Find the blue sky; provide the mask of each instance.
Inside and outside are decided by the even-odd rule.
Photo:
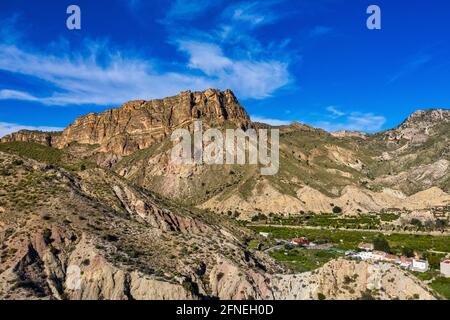
[[[0,0],[0,135],[23,128],[49,130],[67,126],[78,116],[115,107],[129,100],[159,98],[187,90],[202,90],[210,87],[233,90],[254,120],[280,124],[298,121],[331,130],[362,130],[372,132],[396,126],[416,109],[450,108],[450,2],[446,0],[370,0],[294,0],[241,1],[209,0],[106,0],[90,1],[86,0],[54,1]],[[366,29],[367,7],[372,4],[380,5],[382,15],[382,30]],[[67,30],[66,25],[66,8],[74,3],[81,8],[81,30]]]

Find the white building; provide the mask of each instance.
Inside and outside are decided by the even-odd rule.
[[[388,255],[384,252],[380,251],[373,251],[372,254],[373,260],[383,261],[384,260],[386,255]]]
[[[411,270],[419,272],[424,272],[428,271],[429,266],[427,260],[420,260],[412,259],[412,261]]]
[[[363,252],[358,252],[355,256],[355,257],[360,259],[363,260],[374,260],[374,256],[373,256],[372,252],[362,251]]]
[[[446,277],[450,277],[450,260],[443,260],[445,261],[441,261],[440,266],[440,271],[442,275]]]

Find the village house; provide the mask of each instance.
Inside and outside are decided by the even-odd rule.
[[[373,251],[372,254],[374,260],[382,261],[385,260],[385,255],[386,257],[387,253],[380,251]]]
[[[372,252],[366,251],[361,251],[363,252],[359,252],[354,255],[355,258],[358,258],[362,260],[373,260],[374,258]]]
[[[400,262],[399,263],[400,267],[408,269],[411,267],[412,263],[412,258],[409,258],[405,256],[401,256],[400,258]]]
[[[400,262],[400,258],[398,256],[390,254],[386,254],[384,257],[384,261],[393,263],[397,263],[399,264]]]
[[[450,278],[450,260],[443,260],[445,261],[441,261],[440,266],[440,272],[443,276],[448,277]]]
[[[414,271],[421,272],[425,272],[429,270],[429,265],[427,260],[422,260],[410,258],[403,256],[399,257],[395,255],[389,254],[385,252],[374,250],[376,251],[363,251],[356,253],[351,256],[362,260],[379,261],[388,262],[398,264],[400,267]],[[444,268],[450,277],[450,260],[448,260],[447,265],[444,265]]]
[[[412,259],[412,263],[411,268],[412,271],[420,272],[424,272],[428,271],[429,267],[428,261],[424,260]]]
[[[308,239],[307,239],[303,237],[299,238],[294,238],[290,240],[290,243],[293,245],[299,246],[299,245],[303,246],[304,245],[309,245],[309,243]]]

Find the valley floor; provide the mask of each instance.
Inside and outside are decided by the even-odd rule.
[[[321,230],[333,230],[353,232],[367,232],[379,234],[380,233],[385,235],[389,235],[395,233],[395,234],[414,235],[420,235],[443,236],[450,236],[450,231],[396,231],[394,232],[385,230],[363,229],[340,228],[336,228],[315,226],[308,226],[288,225],[266,224],[256,223],[252,223],[247,225],[250,227],[264,227],[281,228],[298,229]]]
[[[439,299],[450,299],[450,279],[441,276],[439,272],[439,261],[450,254],[450,239],[447,232],[437,235],[432,232],[417,232],[407,231],[395,233],[381,230],[355,230],[338,228],[334,229],[330,228],[313,226],[283,225],[264,225],[260,223],[247,224],[249,228],[262,235],[259,242],[253,241],[252,246],[257,249],[262,250],[297,274],[315,270],[334,260],[343,258],[346,250],[357,250],[360,242],[370,242],[382,234],[389,244],[391,253],[402,255],[407,248],[418,256],[427,258],[430,264],[430,269],[425,273],[411,272],[418,280],[422,281],[433,290]],[[293,246],[289,244],[290,239],[304,237],[318,245],[314,248],[304,248],[300,246]]]

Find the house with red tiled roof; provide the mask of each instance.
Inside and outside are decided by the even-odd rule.
[[[412,258],[409,258],[405,256],[401,256],[399,261],[400,267],[406,268],[410,268],[412,264],[413,260]]]
[[[300,237],[302,238],[294,238],[290,240],[290,243],[294,245],[308,245],[309,243],[308,239],[304,237]]]
[[[394,263],[398,263],[400,262],[400,258],[398,256],[390,254],[386,254],[384,258],[384,261]]]

